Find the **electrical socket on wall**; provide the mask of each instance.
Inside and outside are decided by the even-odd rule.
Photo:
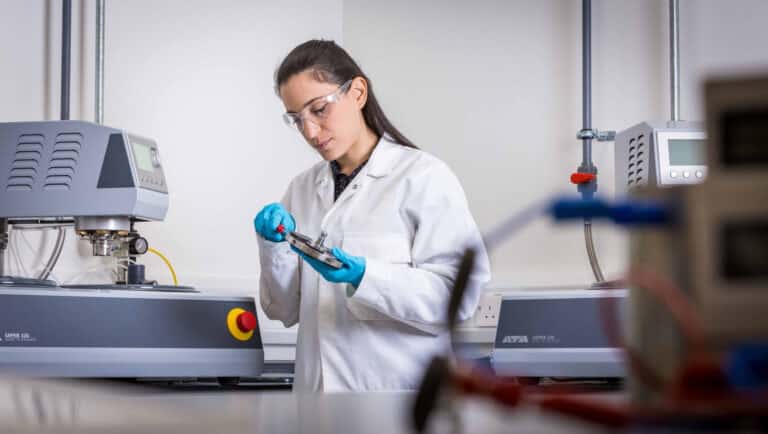
[[[482,294],[476,311],[473,318],[474,327],[497,327],[498,323],[501,304],[502,299],[502,295],[497,293],[485,293],[487,294]]]

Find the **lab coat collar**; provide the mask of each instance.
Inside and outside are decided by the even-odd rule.
[[[393,170],[400,146],[392,141],[391,137],[384,135],[379,141],[372,154],[369,159],[368,166],[367,175],[376,178],[383,177],[387,175]]]
[[[386,176],[393,170],[400,145],[394,143],[390,137],[384,134],[375,147],[368,161],[367,167],[362,170],[368,176],[378,178]],[[332,172],[329,164],[323,164],[321,170],[319,170],[315,180],[316,184],[326,183],[332,181]]]

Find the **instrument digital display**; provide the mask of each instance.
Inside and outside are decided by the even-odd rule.
[[[154,166],[152,156],[152,148],[146,145],[134,141],[132,143],[133,151],[135,158],[136,164],[139,169],[143,171],[150,172],[154,172]]]
[[[704,140],[688,139],[669,139],[668,142],[670,165],[677,166],[705,165],[706,164],[704,152]]]

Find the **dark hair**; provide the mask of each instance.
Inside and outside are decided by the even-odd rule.
[[[295,47],[286,57],[275,72],[275,80],[276,90],[279,95],[279,88],[293,75],[310,70],[318,81],[341,85],[346,82],[358,76],[364,78],[368,85],[368,97],[365,105],[362,110],[366,125],[373,130],[376,135],[380,137],[385,134],[401,145],[414,148],[418,148],[400,132],[387,118],[376,99],[371,81],[346,51],[333,41],[321,40],[310,40]]]

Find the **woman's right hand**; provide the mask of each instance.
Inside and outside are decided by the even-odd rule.
[[[280,242],[285,241],[285,235],[289,232],[295,231],[296,227],[294,217],[279,203],[273,203],[266,206],[258,213],[254,219],[254,227],[256,232],[264,239],[274,242]],[[279,233],[277,229],[281,224],[283,227],[283,231]]]

